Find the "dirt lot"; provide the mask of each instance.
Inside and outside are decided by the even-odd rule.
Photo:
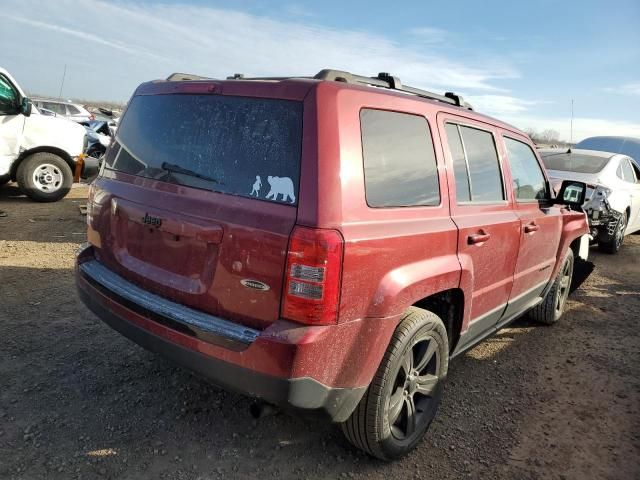
[[[537,327],[522,320],[452,363],[444,402],[425,442],[407,458],[394,464],[383,464],[353,450],[335,426],[278,413],[255,420],[248,414],[251,400],[216,388],[129,342],[98,320],[77,300],[72,273],[74,251],[84,239],[84,219],[77,208],[87,189],[75,187],[68,198],[56,204],[35,204],[20,196],[15,186],[0,188],[0,208],[9,215],[0,219],[0,464],[0,478],[137,478],[194,479],[271,477],[276,478],[483,478],[640,479],[640,356],[638,322],[640,315],[640,235],[630,236],[619,256],[605,256],[592,249],[595,270],[572,296],[566,316],[556,327]]]

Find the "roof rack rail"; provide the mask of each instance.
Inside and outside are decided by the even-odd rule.
[[[324,80],[337,81],[354,84],[361,84],[390,89],[412,94],[420,97],[438,101],[470,110],[473,110],[472,106],[464,100],[462,96],[457,95],[452,92],[447,92],[443,95],[438,94],[402,84],[400,79],[386,72],[381,72],[375,77],[369,77],[348,73],[350,72],[327,69],[323,69],[314,76],[315,79]]]
[[[357,75],[344,71],[328,69],[323,69],[314,76],[310,77],[301,76],[299,77],[246,77],[241,73],[235,73],[231,76],[227,76],[227,80],[254,80],[279,81],[294,78],[311,78],[319,80],[337,81],[352,84],[360,84],[389,89],[411,94],[421,97],[464,108],[469,110],[473,110],[472,106],[468,103],[464,101],[463,97],[452,92],[447,92],[443,95],[431,92],[402,84],[401,79],[386,72],[381,72],[375,77],[370,77]],[[182,73],[174,73],[168,76],[166,81],[211,80],[211,78],[192,74]]]
[[[292,76],[270,77],[246,77],[241,73],[235,73],[231,76],[226,77],[227,80],[253,80],[274,81],[278,81],[290,79],[295,78],[311,78],[309,77]]]
[[[181,81],[202,80],[211,80],[211,78],[197,75],[193,74],[184,73],[180,73],[176,72],[177,73],[173,73],[167,77],[166,81]]]

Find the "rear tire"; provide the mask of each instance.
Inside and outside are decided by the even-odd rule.
[[[616,227],[615,232],[613,236],[609,241],[605,242],[599,242],[598,245],[599,250],[606,253],[613,254],[618,253],[624,241],[625,232],[627,225],[627,212],[625,211],[620,218]]]
[[[448,368],[449,357],[447,333],[442,320],[434,313],[411,306],[396,329],[396,330],[375,376],[360,402],[348,420],[342,424],[343,431],[350,443],[372,456],[388,461],[399,458],[410,452],[422,439],[435,415],[441,399]]]
[[[66,196],[70,189],[73,183],[73,172],[67,163],[60,157],[52,153],[46,152],[40,152],[31,155],[24,159],[18,167],[17,174],[17,181],[21,191],[33,200],[40,202],[54,202],[59,200]]]
[[[565,256],[562,264],[553,285],[541,303],[529,311],[528,315],[532,320],[545,325],[551,325],[557,322],[562,316],[570,290],[574,267],[574,254],[570,247]]]

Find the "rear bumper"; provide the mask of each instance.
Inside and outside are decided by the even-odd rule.
[[[115,330],[148,350],[158,353],[178,364],[202,376],[220,387],[256,397],[281,406],[309,410],[315,410],[335,421],[342,421],[346,420],[361,398],[366,387],[356,388],[330,388],[311,378],[297,378],[289,379],[274,377],[241,367],[203,354],[181,346],[136,325],[104,307],[87,288],[78,286],[79,296],[89,309]]]
[[[358,404],[382,356],[391,335],[395,326],[394,318],[351,322],[342,325],[315,327],[301,326],[279,320],[263,331],[256,331],[256,338],[201,338],[194,331],[182,331],[169,323],[161,322],[156,313],[148,314],[130,305],[88,276],[81,267],[83,260],[96,261],[86,250],[80,253],[76,273],[76,281],[80,298],[92,312],[114,329],[150,351],[156,352],[204,377],[220,387],[256,397],[280,406],[317,412],[337,422],[346,420]],[[378,337],[379,342],[362,335]],[[221,337],[226,336],[224,332],[219,332]]]

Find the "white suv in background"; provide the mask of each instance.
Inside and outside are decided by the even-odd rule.
[[[63,101],[43,99],[37,99],[33,98],[32,102],[35,106],[41,109],[45,109],[55,113],[57,117],[60,116],[76,122],[84,122],[94,120],[95,116],[87,110],[81,105]]]
[[[86,131],[83,126],[63,118],[42,115],[35,109],[18,84],[5,69],[0,68],[0,185],[12,180],[17,181],[20,188],[26,195],[37,201],[47,202],[56,201],[64,197],[70,189],[74,180],[74,171],[79,160],[84,171],[84,151],[86,144]]]

